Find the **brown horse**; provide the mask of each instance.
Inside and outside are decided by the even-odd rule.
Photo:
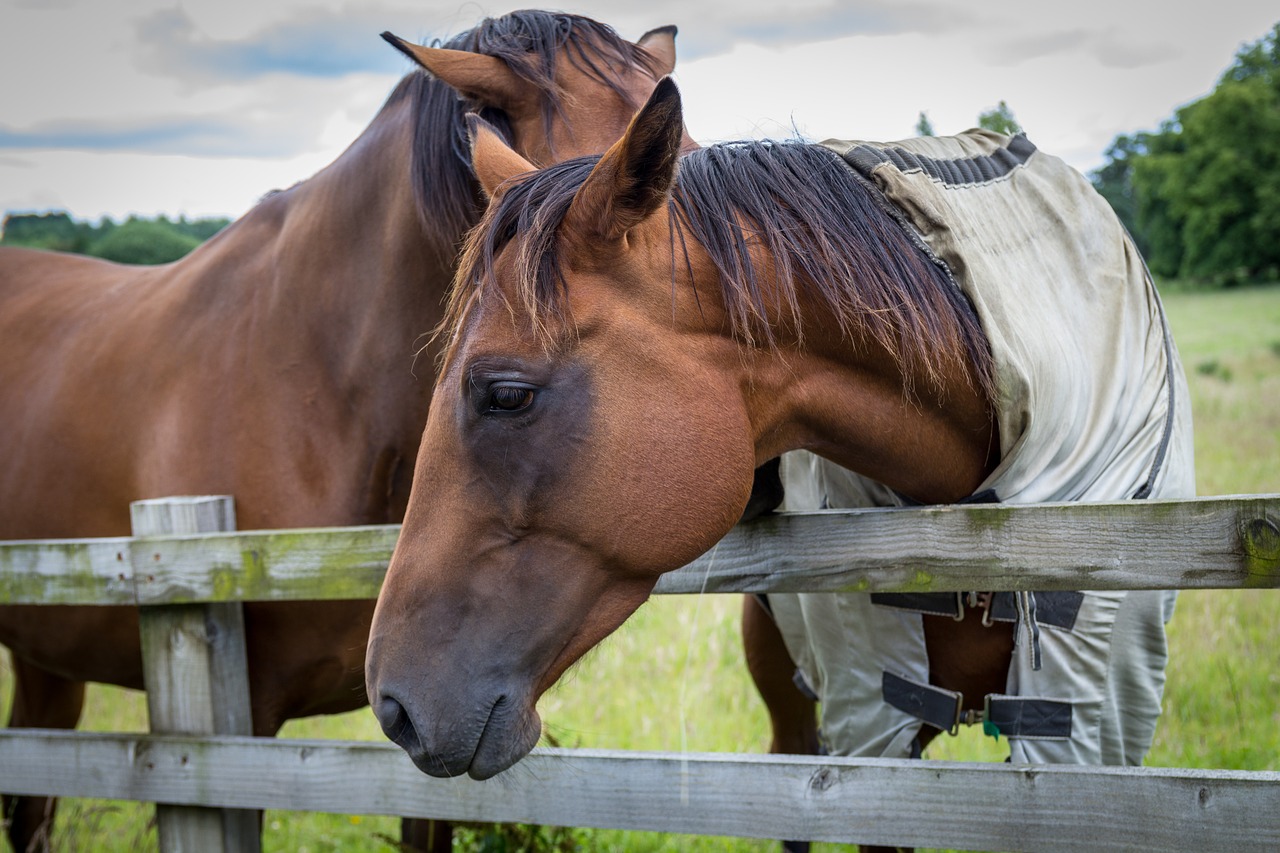
[[[180,262],[155,268],[121,266],[89,258],[18,249],[0,250],[0,539],[128,535],[130,500],[185,494],[231,494],[241,529],[388,523],[402,519],[430,393],[431,355],[418,356],[423,334],[439,323],[460,240],[484,207],[471,167],[464,113],[481,109],[531,161],[542,164],[607,148],[621,136],[637,107],[674,63],[674,26],[653,30],[633,45],[602,24],[579,16],[525,10],[485,22],[438,49],[385,38],[429,71],[405,76],[365,132],[335,162],[311,178],[264,201]],[[373,608],[372,602],[252,603],[245,606],[254,733],[271,736],[289,718],[347,711],[364,705],[363,652]],[[12,653],[16,684],[10,727],[75,727],[86,680],[143,688],[136,609],[125,608],[0,606],[0,640]],[[10,841],[21,851],[46,831],[53,804],[43,799],[5,797]]]
[[[374,616],[366,661],[370,701],[386,733],[429,775],[491,777],[520,759],[539,739],[538,699],[580,656],[622,623],[648,596],[659,576],[703,554],[738,521],[750,496],[756,467],[790,450],[810,450],[915,502],[954,502],[977,497],[1036,501],[1046,480],[1069,484],[1083,500],[1119,487],[1134,498],[1186,487],[1188,440],[1180,370],[1140,261],[1123,238],[1094,242],[1057,227],[1065,242],[1122,251],[1121,266],[1091,278],[1081,301],[1050,268],[1018,282],[1045,332],[1023,340],[984,290],[971,294],[885,196],[831,147],[792,143],[734,143],[681,155],[682,116],[675,86],[664,80],[619,143],[601,158],[582,158],[537,171],[478,120],[473,158],[492,203],[467,243],[441,340],[447,343],[402,532]],[[928,669],[911,688],[955,691],[953,712],[982,710],[985,695],[1005,692],[1015,634],[1027,650],[1060,642],[1054,630],[1038,628],[1049,607],[1016,623],[923,617]],[[869,166],[890,165],[936,189],[1034,184],[1061,165],[1019,137],[990,156],[950,161],[857,149]],[[1108,400],[1114,391],[1132,395],[1094,435],[1075,434],[1049,407],[1051,387],[1042,381],[1033,409],[1006,411],[1019,375],[1006,354],[1023,343],[1030,359],[1082,369],[1064,391]],[[1071,326],[1070,304],[1086,325],[1113,313],[1140,332],[1137,346],[1103,335],[1072,338],[1051,332]],[[748,639],[767,648],[755,664],[790,676],[790,662],[775,630]],[[1068,181],[1076,209],[1096,211],[1109,234],[1115,219],[1079,175]],[[805,750],[812,745],[811,708],[792,693],[794,731],[780,735]],[[1103,710],[1082,704],[1065,709],[1080,731],[1096,733]],[[1124,464],[1076,467],[1073,450],[1098,449]],[[1108,480],[1117,470],[1148,481],[1133,492]],[[1044,463],[1029,453],[1055,441]],[[1103,380],[1087,380],[1085,365],[1099,367]],[[1098,417],[1098,406],[1068,406]]]

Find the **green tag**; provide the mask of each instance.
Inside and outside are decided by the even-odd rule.
[[[994,723],[987,719],[983,719],[983,731],[984,735],[994,737],[998,742],[1000,735],[1000,730]]]

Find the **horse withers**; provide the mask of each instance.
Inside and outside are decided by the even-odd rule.
[[[387,39],[425,68],[402,79],[370,125],[332,165],[291,188],[273,195],[176,264],[145,268],[32,250],[0,250],[0,538],[23,539],[128,535],[130,501],[184,494],[233,494],[241,530],[398,522],[402,516],[431,392],[431,352],[418,357],[423,333],[439,323],[460,240],[484,207],[467,153],[465,113],[479,110],[519,149],[540,165],[606,148],[621,136],[635,110],[674,63],[674,27],[654,30],[634,44],[587,17],[530,10],[488,20],[437,48]],[[363,658],[373,605],[369,602],[247,603],[245,613],[254,734],[271,735],[289,718],[351,710],[364,705]],[[16,727],[74,727],[80,716],[86,680],[143,688],[136,608],[0,606],[0,640],[12,653],[16,691],[8,725]],[[18,851],[47,836],[54,809],[50,800],[6,796],[3,805],[10,840]]]
[[[658,578],[708,550],[743,514],[757,466],[791,450],[810,450],[902,502],[1086,500],[1187,494],[1191,487],[1190,423],[1182,372],[1149,278],[1118,222],[1083,178],[1025,141],[978,133],[921,152],[884,146],[733,143],[680,155],[682,118],[677,90],[669,81],[660,85],[620,141],[605,154],[537,170],[481,125],[472,154],[492,202],[467,244],[441,339],[447,344],[402,532],[375,612],[366,661],[370,700],[386,732],[429,775],[489,777],[516,763],[538,739],[537,699],[576,660],[644,602]],[[1015,678],[1072,666],[1054,658],[1081,625],[1088,657],[1078,693],[1053,708],[1054,733],[1007,731],[1021,761],[1045,742],[1065,742],[1055,760],[1100,760],[1117,724],[1136,758],[1148,745],[1162,683],[1164,596],[1085,595],[1069,616],[1054,607],[1018,622],[1019,662],[1012,661],[1013,626],[982,635],[981,618],[944,623],[911,614],[922,655],[895,674],[894,690],[943,688],[968,710],[1001,690],[1022,701]],[[948,205],[982,210],[1004,244],[994,259],[944,239],[969,232],[941,219]],[[910,755],[927,720],[895,720],[886,742]],[[818,474],[791,469],[791,486],[836,496]],[[810,640],[788,620],[782,632],[799,664]],[[1018,197],[1012,207],[1045,242],[1033,244],[997,191]],[[833,685],[816,683],[825,711],[840,704]],[[911,219],[906,192],[935,192]],[[1003,261],[1023,265],[1011,284],[997,268]],[[1144,649],[1109,641],[1115,636],[1144,637]]]

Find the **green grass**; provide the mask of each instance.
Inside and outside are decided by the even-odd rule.
[[[655,597],[540,702],[549,737],[564,746],[666,750],[763,752],[768,742],[767,718],[744,671],[738,636],[738,596]],[[1155,766],[1280,770],[1280,608],[1280,591],[1193,591],[1183,593],[1170,629],[1171,656],[1163,715],[1148,762]],[[1168,294],[1165,302],[1190,383],[1195,416],[1198,488],[1201,495],[1280,492],[1280,287]],[[399,826],[392,818],[271,811],[265,818],[264,847],[274,851],[389,851]],[[58,850],[147,851],[156,848],[150,805],[81,800],[63,802],[57,838]],[[585,851],[774,851],[774,842],[574,829],[554,836]],[[146,702],[138,692],[91,685],[84,729],[144,731]],[[282,736],[382,740],[373,716],[365,710],[337,716],[289,722]],[[929,757],[963,760],[1001,760],[1005,750],[972,728],[955,738],[940,738],[931,748]],[[460,850],[501,850],[478,829],[466,832]],[[7,717],[11,677],[0,655],[0,708]],[[819,852],[852,849],[837,845],[814,845]]]

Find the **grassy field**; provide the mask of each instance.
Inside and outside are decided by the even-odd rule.
[[[742,666],[737,624],[738,596],[654,598],[540,703],[549,736],[562,745],[657,750],[764,751],[768,738],[766,717]],[[1208,591],[1183,593],[1170,629],[1172,651],[1163,715],[1148,765],[1280,770],[1280,591]],[[1195,416],[1198,487],[1201,495],[1280,492],[1280,286],[1209,293],[1170,293],[1165,302],[1191,386]],[[387,851],[399,830],[393,818],[268,812],[263,846],[272,851]],[[99,801],[67,801],[62,806],[56,843],[59,850],[146,851],[157,847],[148,805]],[[553,845],[592,851],[731,851],[776,850],[774,843],[642,833],[544,829],[536,838],[507,847],[481,831],[469,831],[457,846],[465,850],[546,849]],[[145,729],[145,703],[140,693],[93,685],[84,718],[84,729],[138,731]],[[289,723],[285,737],[383,739],[368,710]],[[1004,750],[971,728],[956,738],[940,738],[931,749],[930,759],[1001,760]],[[0,655],[0,708],[7,717],[11,677]],[[837,845],[815,845],[820,852],[850,849]]]

